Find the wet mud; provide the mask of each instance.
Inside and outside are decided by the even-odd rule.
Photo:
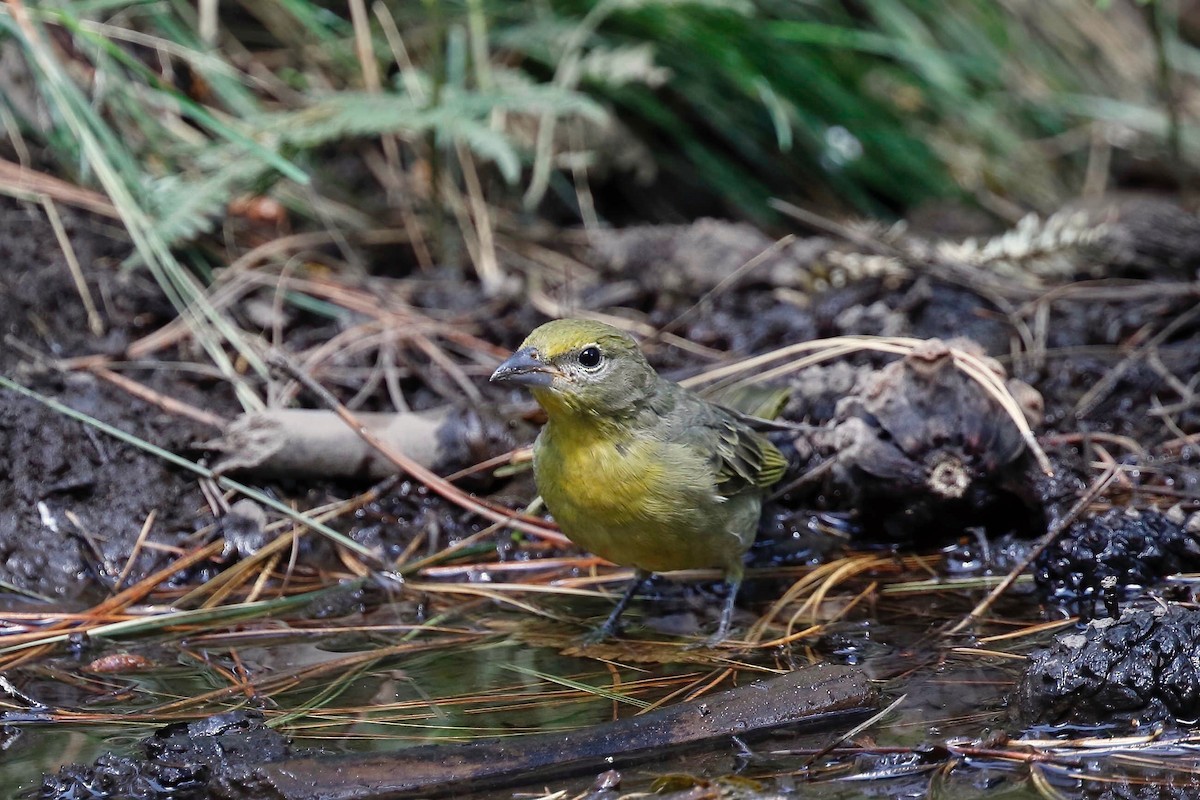
[[[124,572],[126,585],[167,564],[167,553],[150,548],[128,564],[139,534],[151,513],[155,514],[149,540],[161,546],[180,547],[204,524],[204,500],[196,482],[156,457],[119,442],[28,399],[6,392],[0,407],[0,557],[0,579],[18,594],[70,601],[111,589]],[[205,429],[140,401],[85,372],[62,374],[48,365],[54,360],[100,353],[119,354],[131,339],[168,322],[175,315],[147,274],[119,267],[129,248],[110,224],[83,214],[64,212],[64,223],[81,262],[89,265],[86,276],[93,295],[104,300],[105,333],[93,336],[70,272],[47,219],[39,209],[0,198],[0,315],[4,339],[0,351],[0,372],[77,409],[170,450],[181,451]],[[165,394],[220,408],[222,391],[178,373],[144,370],[134,376]]]
[[[104,754],[91,765],[68,765],[43,779],[41,786],[20,795],[23,800],[56,800],[60,798],[171,798],[175,800],[203,800],[211,796],[209,788],[212,778],[248,764],[258,764],[312,755],[314,751],[293,746],[287,738],[265,725],[261,713],[236,711],[210,717],[194,722],[168,725],[142,742],[139,753],[131,755]]]

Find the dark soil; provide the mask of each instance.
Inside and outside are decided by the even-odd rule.
[[[0,407],[0,525],[0,580],[25,592],[64,600],[112,586],[126,565],[140,531],[152,511],[157,515],[148,542],[178,547],[204,523],[204,499],[194,479],[152,455],[126,445],[25,398],[6,392]],[[106,334],[98,339],[89,332],[86,315],[53,231],[41,209],[0,198],[0,317],[4,332],[0,371],[47,395],[60,398],[71,407],[177,453],[206,432],[202,426],[165,413],[85,373],[60,374],[47,365],[51,360],[102,353],[119,354],[130,340],[168,322],[175,314],[145,271],[119,266],[129,249],[114,227],[83,214],[64,212],[64,225],[85,271],[93,297],[101,298]],[[232,408],[223,391],[179,372],[142,370],[132,376],[168,396],[186,399],[209,408]],[[167,553],[146,547],[132,565],[125,586],[167,563]]]
[[[25,798],[43,800],[62,798],[171,798],[175,800],[202,800],[210,796],[208,788],[211,776],[231,771],[237,767],[315,754],[310,750],[294,747],[288,739],[265,725],[262,716],[253,712],[237,711],[213,716],[193,723],[168,725],[141,743],[141,753],[135,756],[104,755],[91,765],[67,765],[54,776],[46,776],[40,788],[21,794]]]

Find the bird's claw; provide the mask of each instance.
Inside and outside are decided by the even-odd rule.
[[[692,642],[684,646],[684,651],[711,650],[721,648],[727,639],[727,631],[718,631],[704,639]]]
[[[581,637],[580,641],[583,645],[587,646],[599,644],[614,636],[616,632],[615,627],[608,624],[605,624],[590,630]]]

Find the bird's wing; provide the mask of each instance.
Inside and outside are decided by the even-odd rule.
[[[723,421],[718,430],[719,439],[716,452],[717,482],[718,489],[724,494],[730,494],[745,486],[766,487],[776,483],[783,475],[787,467],[787,461],[780,451],[768,440],[733,417]]]
[[[788,461],[773,444],[732,413],[696,397],[688,397],[684,402],[693,407],[683,416],[692,422],[680,435],[709,454],[717,489],[722,496],[732,496],[746,489],[767,487],[777,482],[784,475]]]

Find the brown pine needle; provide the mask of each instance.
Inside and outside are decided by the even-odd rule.
[[[129,575],[137,558],[140,553],[157,516],[157,509],[152,509],[147,516],[131,550],[125,565],[118,577],[113,588],[118,591]]]

